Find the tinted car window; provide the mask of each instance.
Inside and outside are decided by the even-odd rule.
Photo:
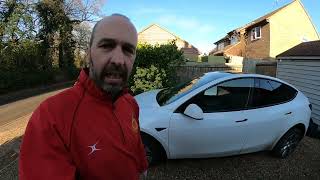
[[[214,86],[200,93],[188,101],[182,109],[184,110],[187,105],[192,103],[196,104],[206,113],[226,111],[231,111],[240,110],[246,108],[248,101],[250,89],[253,87],[254,81],[252,78],[238,79],[225,82]]]
[[[256,107],[269,106],[271,105],[283,103],[288,101],[294,98],[297,92],[296,90],[289,86],[282,83],[271,80],[265,79],[256,78],[255,81],[255,86],[253,91],[251,107]]]

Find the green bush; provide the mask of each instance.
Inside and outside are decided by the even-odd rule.
[[[0,94],[9,93],[7,92],[33,87],[39,85],[45,85],[50,83],[54,81],[54,79],[53,72],[45,71],[20,71],[16,70],[10,71],[3,72],[5,71],[0,70],[0,74],[2,78],[0,80]]]
[[[35,42],[31,40],[25,40],[18,43],[8,43],[4,48],[0,50],[0,63],[1,67],[0,68],[3,70],[9,70],[18,69],[21,71],[42,69],[42,65],[41,67],[43,57],[39,56],[40,52],[40,45]]]
[[[208,56],[206,55],[201,57],[201,62],[208,62]]]
[[[75,65],[71,65],[66,67],[62,70],[66,73],[64,73],[66,78],[68,79],[66,80],[72,80],[76,79],[79,75],[81,69],[76,67]]]
[[[9,92],[33,87],[43,85],[45,85],[56,82],[61,82],[55,77],[62,73],[63,78],[62,79],[63,81],[75,79],[79,73],[79,69],[72,65],[68,66],[63,69],[45,68],[46,61],[45,57],[42,57],[40,51],[42,50],[40,45],[34,41],[30,40],[24,40],[18,43],[7,43],[5,47],[0,50],[0,94],[8,93]]]
[[[153,46],[149,44],[139,44],[137,50],[136,58],[131,78],[129,82],[129,87],[130,85],[132,91],[136,94],[153,89],[172,86],[177,82],[176,73],[176,66],[184,63],[183,52],[177,48],[174,41],[167,44]],[[156,80],[156,82],[153,81]]]
[[[137,67],[136,72],[134,75],[134,84],[131,88],[132,91],[137,94],[150,90],[154,89],[163,88],[163,84],[167,83],[166,82],[166,74],[164,70],[165,69],[159,69],[157,68],[153,65],[151,65],[150,68],[141,68]]]

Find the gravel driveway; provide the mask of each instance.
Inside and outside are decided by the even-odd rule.
[[[201,180],[210,179],[320,179],[320,139],[313,139],[305,137],[294,153],[287,159],[280,159],[272,157],[269,152],[262,152],[244,155],[222,158],[200,159],[171,160],[157,166],[149,169],[148,179],[159,179],[163,180],[172,179],[197,179]]]
[[[296,150],[288,159],[278,159],[273,157],[267,152],[263,152],[237,156],[222,158],[200,159],[170,160],[159,165],[151,168],[148,171],[148,179],[166,180],[175,179],[192,180],[197,179],[201,180],[212,179],[320,179],[320,140],[307,137],[305,137]],[[12,160],[12,163],[3,170],[4,166],[0,167],[0,179],[8,180],[13,179],[17,179],[18,167],[18,161],[16,160],[17,156],[14,152],[10,151],[6,158],[1,156],[0,161],[5,161]]]

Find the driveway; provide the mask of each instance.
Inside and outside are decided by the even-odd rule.
[[[171,179],[188,179],[192,180],[197,179],[201,180],[210,179],[320,179],[320,155],[319,151],[320,147],[320,140],[307,137],[305,137],[294,153],[287,159],[280,159],[272,157],[269,152],[263,152],[237,156],[221,158],[201,159],[170,160],[155,167],[150,168],[148,174],[148,179],[166,180]]]
[[[278,159],[273,157],[267,152],[263,152],[237,156],[221,158],[201,159],[169,160],[154,167],[149,168],[148,173],[148,179],[153,180],[169,180],[173,179],[190,180],[233,179],[320,179],[320,155],[319,151],[320,147],[320,140],[307,137],[305,137],[294,153],[287,159]],[[5,159],[0,159],[0,162],[4,160],[11,160],[11,164],[7,165],[7,167],[0,169],[0,179],[17,179],[18,173],[18,166],[17,153],[10,151],[9,156]]]

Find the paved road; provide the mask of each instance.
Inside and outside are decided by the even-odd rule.
[[[16,120],[28,115],[33,112],[38,105],[44,100],[51,96],[56,94],[60,92],[65,89],[54,91],[31,97],[21,100],[11,103],[3,105],[0,106],[0,133],[1,131],[1,127],[15,122]]]
[[[65,89],[56,90],[31,97],[3,105],[0,105],[0,179],[18,179],[17,174],[18,166],[17,166],[19,150],[20,145],[21,141],[21,135],[23,135],[28,121],[32,113],[39,105],[43,101],[49,97],[58,93],[64,90]]]

